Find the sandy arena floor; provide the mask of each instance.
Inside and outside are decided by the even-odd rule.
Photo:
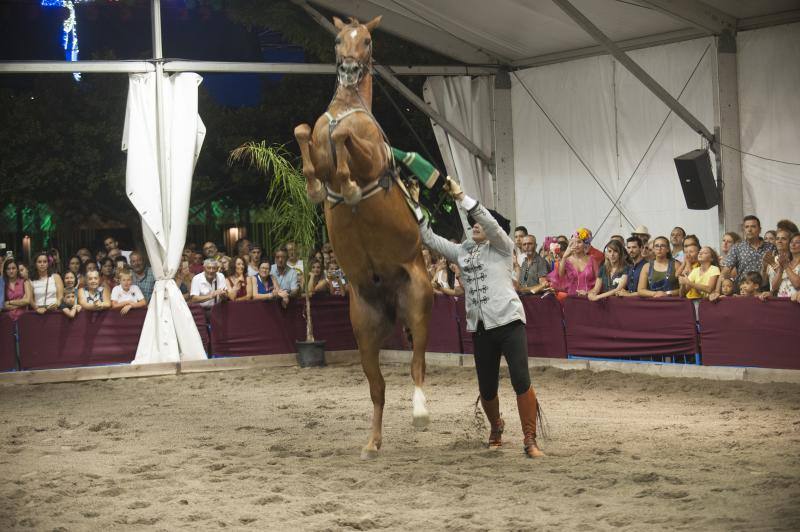
[[[386,366],[388,396],[382,455],[372,462],[359,461],[359,450],[366,440],[371,410],[366,382],[358,366],[307,369],[289,368],[66,384],[0,387],[0,530],[218,530],[535,530],[800,530],[800,386],[660,378],[634,375],[537,369],[531,371],[549,421],[551,438],[542,445],[549,458],[533,461],[522,458],[519,424],[507,376],[501,382],[501,401],[507,424],[507,447],[497,453],[483,449],[485,433],[474,426],[475,376],[470,368],[429,368],[427,392],[434,423],[423,433],[412,430],[408,367]]]

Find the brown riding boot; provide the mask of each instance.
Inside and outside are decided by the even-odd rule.
[[[490,433],[488,445],[489,449],[499,449],[502,445],[502,434],[504,430],[504,422],[500,414],[499,407],[499,397],[496,395],[494,399],[487,401],[481,397],[481,403],[490,425]]]
[[[533,458],[546,456],[538,447],[536,440],[537,416],[538,412],[538,404],[534,390],[531,386],[525,393],[517,396],[517,402],[524,438],[524,451],[528,458]]]

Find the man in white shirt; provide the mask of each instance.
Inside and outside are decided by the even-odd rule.
[[[208,258],[203,263],[204,271],[194,276],[191,283],[190,294],[190,303],[196,303],[208,309],[220,301],[227,298],[226,282],[224,276],[218,271],[219,267],[218,262],[214,259]]]
[[[103,243],[106,250],[107,255],[110,255],[112,249],[118,249],[120,254],[125,257],[128,262],[130,261],[130,254],[133,252],[130,250],[120,250],[118,242],[113,236],[109,235],[103,239]]]

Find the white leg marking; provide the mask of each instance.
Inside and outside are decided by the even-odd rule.
[[[413,411],[413,426],[420,428],[425,427],[430,423],[430,415],[426,403],[425,395],[420,387],[415,386],[412,399]]]

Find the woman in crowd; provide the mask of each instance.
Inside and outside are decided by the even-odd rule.
[[[587,253],[587,249],[591,242],[588,230],[580,227],[573,235],[562,258],[558,263],[558,268],[548,275],[548,279],[553,287],[560,292],[558,295],[559,299],[564,299],[568,295],[586,295],[595,286],[597,274],[593,260]]]
[[[252,299],[251,285],[248,281],[247,269],[248,265],[243,256],[237,256],[233,261],[233,273],[227,277],[227,284],[228,296],[230,301],[240,301]]]
[[[78,286],[77,277],[75,273],[69,268],[64,274],[63,278],[64,290],[64,296],[68,293],[74,293],[77,301],[77,296]]]
[[[2,310],[10,313],[12,320],[16,320],[26,309],[31,303],[33,296],[32,286],[29,281],[22,278],[19,274],[19,268],[15,259],[11,258],[5,260],[3,267],[3,277],[5,285],[5,302]]]
[[[51,271],[60,275],[64,274],[63,273],[63,265],[61,259],[59,250],[55,248],[51,248],[48,253],[48,257],[50,262]]]
[[[18,270],[20,278],[27,281],[30,280],[30,276],[28,266],[23,263],[18,263]]]
[[[73,255],[75,256],[70,257],[67,264],[67,270],[73,273],[76,279],[76,286],[81,287],[84,281],[82,273],[82,263],[81,258],[77,255]]]
[[[219,260],[219,273],[222,273],[226,279],[232,274],[231,263],[231,259],[228,255],[223,255]]]
[[[271,265],[268,259],[262,258],[257,274],[249,278],[251,285],[250,291],[254,300],[270,300],[278,297],[275,289],[276,283],[270,272]]]
[[[34,257],[34,268],[30,280],[33,291],[34,308],[36,312],[42,314],[49,310],[57,310],[63,298],[63,283],[60,275],[52,272],[48,256],[45,252],[41,252]]]
[[[96,271],[89,271],[86,276],[86,286],[79,290],[79,298],[78,302],[83,310],[92,311],[102,311],[111,308],[110,290],[100,283],[100,274]]]
[[[734,244],[741,242],[741,237],[738,233],[734,232],[728,232],[723,235],[721,243],[721,251],[718,257],[721,263],[729,253]]]
[[[642,297],[648,297],[655,298],[667,296],[678,296],[680,293],[678,279],[676,273],[679,263],[672,258],[670,243],[666,237],[660,236],[652,241],[653,249],[653,256],[643,267],[639,278],[638,295]]]
[[[763,236],[764,241],[774,245],[777,237],[777,232],[774,230],[769,230],[764,233],[764,238]]]
[[[627,284],[627,265],[625,247],[616,239],[611,239],[605,247],[605,261],[601,266],[594,286],[587,296],[590,301],[597,301],[608,297],[615,296],[626,290]]]
[[[432,257],[430,250],[426,246],[422,245],[422,254],[425,265],[425,268],[428,274],[429,279],[433,280],[433,277],[436,271],[436,264]]]
[[[781,229],[777,231],[775,243],[778,252],[776,257],[766,253],[764,260],[766,277],[769,279],[770,293],[779,297],[792,297],[800,288],[800,234],[791,235],[787,230]]]
[[[460,280],[460,272],[457,263],[448,261],[442,257],[444,264],[444,269],[438,272],[436,277],[433,281],[433,288],[435,293],[456,297],[464,294],[464,290]]]
[[[315,259],[311,261],[310,266],[309,278],[306,286],[311,292],[311,296],[320,293],[329,293],[330,288],[327,280],[322,271],[322,263],[318,260]]]
[[[708,246],[704,246],[699,251],[697,257],[699,266],[686,273],[679,276],[680,291],[682,295],[691,300],[698,301],[701,299],[707,299],[711,293],[715,290],[720,272],[718,257],[714,249]]]
[[[191,282],[193,275],[190,269],[190,264],[189,260],[184,258],[181,262],[181,264],[175,276],[174,280],[184,299],[188,302],[190,295]]]
[[[112,290],[117,284],[114,274],[115,268],[115,263],[112,258],[106,257],[101,261],[100,274],[100,283],[105,286],[108,291]]]

